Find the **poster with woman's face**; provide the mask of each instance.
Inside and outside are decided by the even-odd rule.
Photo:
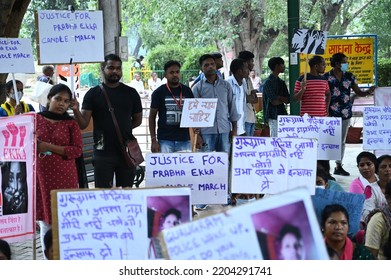
[[[2,214],[7,215],[27,213],[28,209],[28,192],[26,176],[26,162],[16,161],[10,162],[3,162],[1,166],[2,182]]]

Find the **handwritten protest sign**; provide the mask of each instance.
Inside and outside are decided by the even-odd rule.
[[[0,38],[0,73],[35,73],[34,63],[34,59],[32,50],[31,39],[11,38]]]
[[[294,34],[292,38],[291,47],[291,51],[296,53],[315,54],[324,54],[326,45],[327,37],[327,31],[322,31],[307,29],[297,29]]]
[[[379,107],[381,106],[375,106],[371,107],[364,107],[363,121],[364,125],[363,134],[363,150],[389,150],[391,147],[391,128],[389,124],[391,119],[391,107],[387,106]]]
[[[375,106],[391,106],[391,87],[377,87],[375,90],[374,94],[374,98]]]
[[[214,125],[215,116],[217,107],[217,98],[203,98],[201,99],[195,98],[193,99],[186,99],[184,102],[180,127],[210,127]]]
[[[364,204],[365,198],[364,194],[359,194],[346,192],[334,191],[320,188],[316,188],[315,194],[312,198],[313,203],[316,214],[318,218],[319,223],[321,223],[321,214],[325,206],[332,204],[339,204],[345,207],[348,212],[349,216],[349,230],[348,234],[353,237],[359,230],[360,221]]]
[[[172,154],[164,153],[150,153],[146,155],[146,179],[145,184],[147,187],[170,186],[187,186],[191,188],[192,196],[192,204],[227,204],[229,162],[227,153],[215,153],[176,153]]]
[[[232,181],[232,193],[252,193],[275,194],[294,188],[306,186],[311,193],[315,193],[316,163],[316,155],[317,139],[255,137],[235,137],[233,141],[231,183]]]
[[[1,181],[0,204],[0,239],[5,239],[11,242],[16,242],[28,240],[33,238],[35,224],[34,220],[35,214],[35,188],[34,184],[35,166],[35,141],[34,134],[35,114],[20,114],[20,115],[4,118],[0,118],[0,154],[1,172],[0,177]]]
[[[341,118],[329,117],[312,117],[306,114],[301,117],[299,116],[278,116],[278,137],[299,138],[312,138],[318,140],[318,160],[337,160],[341,159],[341,125],[342,123]]]
[[[36,15],[38,34],[37,43],[39,54],[39,64],[67,64],[72,58],[72,63],[91,62],[100,62],[104,60],[104,36],[102,11],[79,11],[39,10]]]
[[[328,259],[327,253],[315,213],[312,208],[311,198],[307,189],[300,188],[286,192],[277,196],[273,196],[226,210],[225,212],[201,218],[189,223],[163,231],[159,237],[162,241],[166,258],[177,260],[232,260],[285,259],[286,255],[281,252],[281,244],[278,240],[278,236],[284,227],[289,226],[295,227],[301,233],[303,246],[296,259]]]
[[[155,189],[141,189],[131,190],[127,189],[93,190],[80,190],[66,191],[61,190],[52,192],[52,208],[54,243],[54,253],[57,258],[67,260],[111,260],[134,259],[146,259],[150,256],[151,238],[163,229],[170,227],[165,224],[166,213],[175,213],[175,217],[170,217],[171,226],[175,226],[183,222],[191,221],[190,188],[157,188]]]

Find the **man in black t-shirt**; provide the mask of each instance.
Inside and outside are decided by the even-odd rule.
[[[121,152],[121,145],[117,136],[111,115],[109,111],[107,102],[99,86],[96,86],[88,91],[84,98],[81,113],[79,110],[77,101],[72,107],[76,121],[78,122],[81,130],[87,127],[92,116],[93,119],[94,151],[94,165],[95,187],[100,188],[109,188],[113,186],[113,178],[115,174],[116,186],[128,187],[132,187],[135,174],[135,169],[129,168]],[[136,90],[120,82],[122,75],[122,61],[117,55],[111,54],[106,56],[101,68],[104,76],[104,81],[103,86],[106,90],[112,106],[120,129],[125,142],[131,139],[135,139],[131,130],[141,125],[142,119],[142,107],[140,97]]]
[[[149,126],[152,143],[151,151],[155,153],[160,152],[165,153],[169,153],[181,151],[191,151],[189,128],[180,128],[180,124],[182,113],[182,107],[186,98],[193,98],[193,94],[190,88],[180,83],[180,63],[176,61],[169,61],[164,65],[165,76],[167,83],[162,85],[153,92],[152,97],[149,120]],[[156,133],[156,119],[158,113],[158,125],[157,136]]]

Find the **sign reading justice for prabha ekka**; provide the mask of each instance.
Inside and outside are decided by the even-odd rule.
[[[391,107],[387,106],[373,106],[364,108],[363,121],[364,126],[363,129],[363,150],[389,150],[391,147],[391,128],[390,124],[391,118]]]
[[[192,198],[192,204],[227,204],[229,162],[227,153],[217,152],[211,153],[150,153],[146,155],[146,187],[171,186],[176,186],[180,187],[187,186],[191,188]]]
[[[37,43],[39,54],[39,64],[68,64],[72,58],[72,63],[91,62],[102,62],[104,59],[104,41],[103,18],[102,11],[79,11],[39,10],[36,15],[38,26],[38,32]]]
[[[339,160],[341,157],[341,118],[331,117],[312,117],[307,114],[301,116],[278,116],[278,137],[299,138],[313,138],[318,140],[318,160]]]
[[[306,187],[310,190],[311,194],[315,193],[315,188],[314,184],[316,176],[317,144],[317,139],[285,138],[258,137],[235,137],[233,141],[231,181],[232,183],[232,193],[249,193],[276,194],[297,187]]]

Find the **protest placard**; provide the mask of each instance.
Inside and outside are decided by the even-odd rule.
[[[391,128],[389,124],[391,119],[391,107],[387,106],[372,106],[364,108],[363,121],[364,126],[363,129],[363,150],[391,150]]]
[[[104,41],[103,18],[102,11],[77,11],[45,10],[38,10],[36,14],[36,18],[38,33],[37,39],[38,55],[39,64],[60,64],[90,62],[102,62],[104,59]]]
[[[0,176],[2,188],[0,194],[0,239],[5,239],[11,242],[17,242],[32,239],[35,231],[35,182],[34,178],[35,172],[35,139],[34,135],[35,127],[35,114],[22,114],[5,118],[0,118],[0,158],[1,172]]]
[[[318,139],[318,147],[317,152],[319,160],[341,160],[341,127],[342,123],[341,118],[331,117],[312,117],[306,114],[301,117],[299,116],[278,116],[278,137],[297,138],[301,138]]]
[[[377,87],[374,92],[374,100],[375,106],[391,106],[391,87]]]
[[[229,162],[227,153],[219,152],[213,153],[175,153],[171,154],[165,153],[148,153],[146,156],[146,174],[145,185],[148,187],[171,186],[187,186],[191,188],[192,198],[192,204],[227,204]]]
[[[328,259],[327,253],[308,190],[300,188],[229,209],[221,213],[198,219],[194,221],[162,232],[159,237],[163,244],[163,252],[166,258],[176,260],[249,260],[264,259],[268,260],[279,259]],[[295,250],[295,257],[290,257],[281,250],[281,241],[283,233],[288,227],[297,230],[303,237],[296,243],[301,244]]]
[[[80,190],[58,190],[52,192],[52,205],[54,252],[55,259],[70,260],[114,260],[160,258],[158,247],[153,239],[162,230],[191,221],[190,188],[160,188],[146,189],[108,189]]]
[[[212,127],[214,124],[215,117],[217,106],[217,98],[195,98],[193,99],[186,99],[184,102],[180,127]]]
[[[307,29],[297,29],[294,33],[292,38],[291,47],[291,51],[296,53],[313,54],[324,54],[326,46],[327,36],[328,31],[323,31]]]
[[[32,51],[32,45],[30,39],[15,38],[0,38],[0,73],[35,73],[33,52]]]
[[[325,206],[332,204],[339,204],[345,207],[348,212],[349,216],[349,229],[348,233],[351,238],[359,231],[360,222],[365,199],[365,195],[361,194],[328,190],[326,189],[316,188],[315,196],[312,196],[313,205],[320,225],[321,225],[321,214]]]
[[[293,188],[302,187],[307,187],[313,195],[315,192],[317,141],[316,139],[286,138],[258,137],[235,137],[233,141],[231,183],[232,181],[232,193],[269,194],[276,194]]]

